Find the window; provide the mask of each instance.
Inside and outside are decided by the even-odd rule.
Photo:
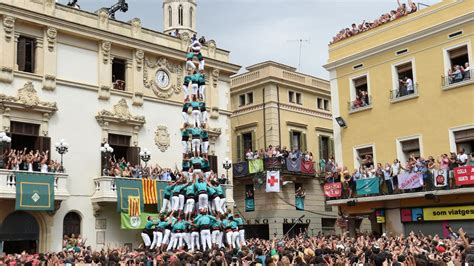
[[[212,172],[213,171],[217,176],[218,172],[218,156],[214,155],[208,155],[209,166]]]
[[[446,75],[447,80],[445,81],[448,85],[463,81],[470,80],[472,74],[472,70],[468,71],[464,71],[464,69],[469,67],[469,60],[468,45],[463,45],[446,51],[448,59],[448,69]]]
[[[463,149],[465,154],[471,154],[474,150],[474,128],[471,128],[467,129],[455,131],[454,132],[454,138],[456,147],[456,151]]]
[[[172,27],[172,9],[170,5],[168,8],[169,23],[169,27]]]
[[[21,71],[25,72],[34,73],[35,71],[35,50],[36,46],[35,39],[23,36],[20,36],[18,40],[17,49],[17,60],[18,70]]]
[[[353,92],[351,93],[353,97],[352,96],[352,101],[350,104],[350,110],[352,110],[363,107],[371,105],[371,102],[368,89],[368,80],[366,75],[364,75],[364,76],[353,79],[352,80],[352,84]]]
[[[324,110],[329,111],[329,100],[324,100]]]
[[[323,99],[319,98],[317,98],[317,108],[319,109],[323,109]]]
[[[10,126],[10,132],[12,140],[10,145],[11,149],[20,150],[26,149],[28,153],[30,150],[38,150],[42,152],[51,151],[51,141],[49,137],[41,137],[39,134],[40,128],[40,124],[35,124],[11,121]],[[22,170],[29,170],[27,169],[19,169]],[[35,169],[39,171],[41,169]]]
[[[400,160],[403,163],[409,160],[410,157],[413,156],[416,158],[419,158],[421,154],[420,147],[420,143],[419,138],[413,138],[415,139],[404,140],[400,141],[399,144],[401,149]]]
[[[333,139],[328,136],[319,135],[319,155],[320,159],[325,159],[326,161],[334,154],[333,147]]]
[[[296,95],[296,103],[298,104],[302,104],[302,102],[301,93],[295,93]]]
[[[181,4],[178,9],[178,24],[181,26],[183,26],[183,7]]]
[[[190,15],[189,13],[190,17],[189,15],[190,23],[190,28],[194,27],[193,26],[193,9],[191,6],[190,11]]]
[[[112,76],[113,88],[117,90],[120,90],[125,91],[126,73],[126,64],[125,60],[117,58],[113,58],[112,69]]]
[[[254,149],[253,145],[252,133],[250,132],[248,133],[242,134],[243,144],[245,154],[246,153],[250,150],[251,151],[255,150]]]
[[[76,237],[81,234],[81,219],[80,215],[75,212],[68,212],[64,218],[63,223],[63,235],[68,235],[66,236],[70,237],[74,234],[75,238]]]
[[[237,160],[240,161],[244,161],[246,158],[246,153],[250,150],[252,151],[257,149],[255,140],[256,142],[255,132],[251,131],[249,132],[242,133],[237,135],[237,146],[236,144],[237,151],[236,149],[237,155]]]
[[[332,206],[328,205],[326,201],[324,201],[324,207],[326,212],[332,212],[333,210]]]
[[[367,146],[369,147],[364,147],[356,148],[355,151],[355,155],[356,161],[355,165],[356,167],[363,166],[368,168],[370,167],[374,167],[374,151],[372,146]]]
[[[414,79],[413,68],[412,61],[397,65],[395,67],[396,88],[392,92],[392,98],[397,98],[407,96],[416,93],[416,87]]]
[[[335,230],[336,220],[335,218],[321,218],[321,222],[322,232],[325,234],[327,234],[331,233]],[[331,208],[332,210],[332,207]]]
[[[294,97],[294,92],[293,91],[289,91],[288,95],[289,99],[289,102],[294,103],[295,102]]]
[[[247,104],[252,104],[253,102],[253,93],[251,92],[252,93],[247,93]]]
[[[306,134],[302,132],[298,131],[291,130],[290,133],[290,146],[292,150],[306,151]]]
[[[113,152],[113,156],[116,160],[118,162],[123,159],[127,162],[134,166],[140,164],[140,160],[139,155],[140,147],[130,147],[131,140],[131,136],[115,134],[108,134],[108,144],[113,147],[114,151]],[[103,166],[105,165],[105,161],[103,161]]]
[[[244,106],[246,102],[246,98],[245,94],[243,94],[239,96],[239,107],[242,106]]]

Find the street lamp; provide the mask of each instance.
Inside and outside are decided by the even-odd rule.
[[[228,183],[229,181],[229,170],[232,166],[232,161],[228,158],[226,157],[223,161],[223,168],[226,169],[226,177]]]
[[[145,147],[144,150],[139,153],[141,160],[145,162],[145,168],[147,167],[147,163],[151,158],[151,153],[152,152],[148,151]]]
[[[4,148],[5,144],[6,144],[11,142],[11,138],[8,136],[7,136],[5,132],[0,132],[0,143],[1,147],[0,154],[0,168],[3,168],[4,166]]]
[[[103,170],[103,175],[106,176],[108,175],[107,172],[109,168],[109,161],[110,157],[114,150],[108,143],[105,143],[104,145],[100,147],[100,150],[103,155],[106,162],[105,167]]]
[[[60,173],[64,173],[63,160],[63,155],[68,152],[69,146],[69,144],[62,139],[61,139],[59,143],[55,143],[55,147],[57,152],[61,155],[61,163],[59,171]]]

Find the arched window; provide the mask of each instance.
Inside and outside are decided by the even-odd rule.
[[[75,212],[68,212],[64,218],[63,223],[63,235],[68,235],[70,238],[72,234],[74,234],[76,238],[81,232],[81,219],[80,215]]]
[[[168,8],[168,10],[169,16],[168,14],[169,18],[169,27],[172,27],[172,9],[170,5]]]
[[[183,26],[183,7],[181,4],[178,9],[178,22],[180,26]]]
[[[194,27],[193,26],[193,7],[190,8],[190,12],[189,15],[190,13],[189,17],[190,21],[189,25],[190,23],[190,28]]]

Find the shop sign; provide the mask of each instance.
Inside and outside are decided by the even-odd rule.
[[[474,220],[474,206],[473,205],[469,206],[459,206],[443,207],[423,208],[423,216],[425,221],[454,220],[464,220],[469,219]]]

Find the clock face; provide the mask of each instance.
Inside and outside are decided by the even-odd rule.
[[[159,88],[162,89],[167,88],[170,83],[170,79],[168,73],[162,70],[158,70],[156,73],[155,80],[156,83]]]

